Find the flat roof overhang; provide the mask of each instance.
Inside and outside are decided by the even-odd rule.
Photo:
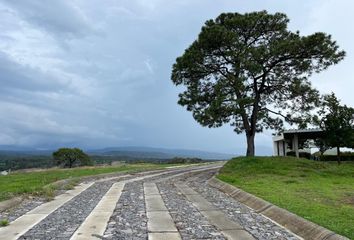
[[[298,136],[298,139],[312,139],[321,138],[325,136],[325,132],[321,130],[315,130],[309,131],[303,130],[305,131],[298,130],[296,131],[284,131],[283,133],[284,139],[293,139],[295,134],[296,135]]]

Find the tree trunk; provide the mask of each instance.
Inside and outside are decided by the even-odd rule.
[[[246,133],[247,141],[247,149],[246,156],[255,156],[255,144],[254,146],[255,133],[252,134]]]
[[[340,153],[340,147],[337,146],[337,162],[339,166],[341,164]]]

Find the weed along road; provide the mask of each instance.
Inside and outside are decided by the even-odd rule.
[[[235,239],[239,240],[258,239],[300,239],[296,235],[246,206],[238,202],[224,193],[209,185],[208,181],[221,167],[220,162],[206,165],[175,168],[110,178],[105,178],[91,182],[83,182],[73,189],[55,197],[54,200],[36,206],[23,215],[16,218],[7,226],[0,228],[0,240],[25,239],[70,239],[74,240],[83,239],[192,239]]]

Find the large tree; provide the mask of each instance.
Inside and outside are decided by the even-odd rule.
[[[330,147],[337,149],[337,160],[340,165],[340,147],[354,147],[354,108],[349,107],[345,105],[341,105],[334,93],[328,95],[324,95],[322,100],[321,107],[317,114],[314,118],[314,123],[318,126],[325,132],[324,137],[322,140],[324,145]]]
[[[320,32],[307,36],[300,36],[299,32],[292,32],[287,29],[288,19],[286,15],[281,13],[269,14],[265,11],[242,14],[236,13],[223,13],[214,20],[208,20],[202,28],[197,40],[186,50],[183,55],[177,58],[172,71],[172,81],[177,85],[183,85],[187,88],[179,95],[179,104],[187,107],[187,111],[192,111],[194,117],[201,125],[211,127],[219,127],[226,123],[231,123],[236,133],[245,132],[247,139],[247,156],[253,156],[255,152],[254,142],[255,134],[269,128],[277,130],[282,129],[284,120],[291,123],[302,123],[309,119],[309,112],[318,102],[318,91],[311,86],[308,77],[314,72],[319,72],[343,59],[345,52],[340,50],[336,43],[331,40],[331,36]]]
[[[79,166],[92,165],[93,163],[89,156],[80,149],[76,148],[60,148],[52,154],[56,165],[72,168],[74,166]]]

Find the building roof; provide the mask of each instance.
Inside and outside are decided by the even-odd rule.
[[[323,136],[324,133],[322,129],[318,128],[311,128],[307,129],[293,129],[285,130],[278,135],[273,137],[273,141],[279,141],[287,139],[292,139],[296,133],[297,136],[298,134],[299,139],[314,139]]]
[[[310,128],[308,129],[294,129],[284,130],[282,133],[308,133],[319,132],[323,132],[323,130],[319,128]]]

